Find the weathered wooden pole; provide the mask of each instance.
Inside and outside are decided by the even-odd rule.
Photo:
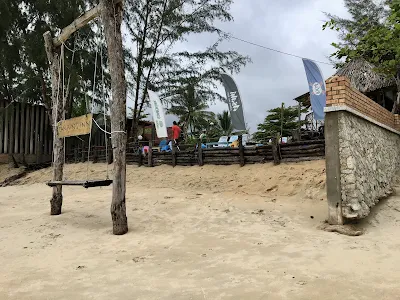
[[[153,155],[153,149],[155,138],[155,125],[153,122],[151,129],[151,139],[149,143],[148,161],[148,165],[149,167],[153,167],[154,166]]]
[[[277,138],[273,138],[272,141],[272,152],[275,166],[280,164],[280,157],[278,148],[279,146],[279,139]]]
[[[242,135],[239,135],[238,141],[239,143],[239,151],[240,161],[240,165],[242,168],[245,164],[244,149],[243,143],[243,139]]]
[[[202,146],[202,142],[201,139],[198,143],[198,162],[199,166],[204,166],[204,162],[203,151]]]
[[[282,139],[283,135],[283,131],[284,115],[284,107],[285,109],[284,103],[282,103],[281,108],[281,115],[280,122],[281,120],[280,124],[281,122],[280,126],[281,125],[280,135],[280,139]]]
[[[172,149],[171,153],[172,157],[172,165],[174,168],[177,164],[176,148],[176,145],[174,141],[172,141]]]
[[[126,191],[126,84],[122,41],[121,28],[123,13],[122,3],[114,4],[114,0],[100,0],[101,12],[101,16],[104,27],[104,31],[107,45],[109,66],[111,78],[112,99],[110,108],[111,120],[111,133],[114,162],[114,169],[113,188],[111,208],[111,213],[113,224],[113,234],[118,235],[125,234],[128,230],[128,224],[126,214],[126,201],[125,197]]]
[[[63,177],[64,157],[64,144],[62,138],[57,138],[56,129],[55,125],[62,120],[64,107],[62,99],[57,99],[60,96],[59,89],[60,55],[54,49],[53,41],[50,31],[44,33],[43,38],[44,36],[45,47],[47,56],[50,66],[52,90],[52,123],[54,136],[53,143],[53,181],[62,181]],[[63,198],[61,185],[53,187],[53,193],[50,201],[51,205],[51,215],[61,215]]]

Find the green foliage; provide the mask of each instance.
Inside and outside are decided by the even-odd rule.
[[[351,17],[348,19],[343,18],[327,13],[326,14],[329,20],[323,26],[324,30],[328,28],[338,32],[339,43],[332,43],[332,46],[336,48],[336,51],[331,56],[340,60],[337,63],[339,67],[341,64],[340,59],[347,56],[347,54],[353,55],[353,51],[355,51],[359,43],[368,33],[371,29],[384,26],[389,14],[388,5],[388,1],[360,0],[345,0],[344,3]]]
[[[397,83],[398,96],[392,111],[395,114],[400,105],[400,44],[400,0],[393,0],[385,3],[390,8],[385,14],[385,18],[377,20],[374,22],[365,19],[365,29],[357,40],[353,41],[351,35],[347,35],[343,39],[345,43],[337,46],[338,50],[333,54],[336,58],[348,61],[355,58],[361,57],[375,65],[378,72],[384,74],[389,77],[395,78]],[[339,26],[334,23],[333,26]]]
[[[194,86],[190,85],[185,88],[186,89],[178,94],[171,96],[171,103],[173,103],[167,112],[170,114],[173,114],[179,117],[179,121],[185,124],[185,134],[189,131],[193,134],[198,133],[199,131],[208,129],[210,123],[215,121],[215,115],[213,112],[207,111],[208,107],[207,103],[207,99],[201,98],[201,95],[197,94],[197,91]]]
[[[237,72],[251,60],[234,51],[222,51],[218,45],[227,38],[215,25],[219,22],[229,22],[233,19],[228,10],[233,0],[139,0],[125,2],[124,26],[127,28],[125,56],[125,64],[129,90],[134,99],[133,114],[135,121],[139,120],[147,105],[147,88],[163,94],[163,101],[173,104],[176,95],[184,92],[184,88],[189,85],[195,86],[199,97],[207,100],[202,101],[210,102],[223,99],[215,90],[221,72]],[[63,1],[49,0],[2,0],[0,4],[0,98],[11,101],[15,99],[45,104],[48,109],[51,105],[51,92],[50,77],[43,39],[43,33],[49,29],[55,36],[81,14],[99,2],[91,0],[67,0]],[[93,98],[98,104],[103,100],[102,72],[105,76],[105,98],[109,97],[109,77],[106,66],[107,62],[104,39],[101,27],[101,20],[97,19],[82,28],[65,42],[65,80],[67,104],[67,116],[79,114],[89,107],[87,103]],[[201,51],[173,51],[176,43],[185,42],[190,35],[212,33],[218,41]],[[96,77],[93,76],[97,67]]]
[[[222,114],[218,114],[217,117],[220,129],[222,134],[228,136],[232,134],[233,128],[231,118],[228,111],[223,111]]]
[[[196,92],[209,101],[215,101],[223,98],[215,91],[222,72],[237,72],[250,61],[248,57],[243,56],[234,51],[223,51],[219,49],[219,44],[227,37],[214,24],[218,22],[229,22],[233,19],[228,10],[233,0],[140,0],[126,2],[125,23],[128,29],[132,44],[137,47],[126,57],[126,64],[130,75],[128,77],[130,92],[134,98],[134,118],[136,119],[147,106],[147,89],[159,92],[163,95],[163,101],[180,107],[180,103],[174,103],[175,96],[184,92],[187,86],[196,86]],[[174,46],[180,42],[185,42],[189,35],[211,33],[218,36],[218,41],[206,49],[194,52],[184,51],[174,51]]]
[[[90,0],[67,0],[63,1],[47,0],[27,0],[23,1],[5,0],[0,2],[0,98],[10,101],[14,100],[40,103],[44,104],[47,108],[51,108],[51,89],[47,58],[44,47],[43,33],[49,30],[55,35],[59,33],[60,29],[68,25],[79,15],[95,3]],[[65,43],[65,87],[69,86],[67,93],[67,115],[73,115],[80,111],[85,105],[85,97],[91,94],[94,80],[93,76],[94,70],[95,52],[98,48],[98,43],[94,40],[102,36],[95,22],[82,29]],[[101,73],[98,69],[96,80],[97,84],[95,100],[100,102],[101,94]],[[66,48],[77,50],[75,54]],[[100,63],[100,55],[98,55],[98,68]]]
[[[258,131],[254,134],[253,138],[257,141],[264,141],[271,138],[276,136],[281,133],[281,127],[283,121],[283,127],[282,136],[291,136],[293,131],[293,130],[297,129],[307,123],[304,120],[299,123],[298,118],[299,111],[297,106],[290,106],[288,107],[283,107],[279,107],[269,110],[268,114],[263,123],[258,125]],[[302,108],[300,113],[306,113],[308,109]]]

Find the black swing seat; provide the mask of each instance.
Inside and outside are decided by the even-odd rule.
[[[82,186],[85,188],[99,187],[108,186],[112,184],[113,180],[105,179],[107,180],[96,180],[76,181],[50,181],[46,184],[51,187],[55,187],[60,185],[64,186]]]

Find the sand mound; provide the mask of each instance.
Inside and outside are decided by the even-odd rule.
[[[4,164],[0,164],[0,183],[1,183],[5,180],[10,177],[18,174],[24,171],[24,168],[12,168],[8,166],[10,165]]]
[[[202,167],[172,167],[167,165],[151,168],[132,166],[127,166],[127,182],[128,186],[181,189],[197,191],[226,192],[232,192],[236,194],[251,195],[265,195],[269,197],[282,196],[298,196],[320,200],[325,199],[325,160],[296,163],[287,163],[276,166],[272,164],[265,164],[249,165],[242,168],[236,165],[230,166],[217,166],[209,165]],[[68,164],[65,169],[65,179],[72,180],[98,179],[105,178],[107,168],[106,164]],[[31,173],[26,177],[20,180],[15,184],[27,184],[44,183],[50,180],[52,176],[52,169],[48,168]],[[109,174],[112,175],[112,166],[109,166]]]

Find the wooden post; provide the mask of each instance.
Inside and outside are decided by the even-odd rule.
[[[87,157],[87,153],[85,153],[84,143],[82,141],[81,156],[81,162],[84,163],[86,161]]]
[[[25,143],[25,127],[26,109],[26,103],[22,103],[21,106],[21,121],[20,138],[20,142],[19,140],[20,145],[20,149],[19,153],[21,153],[23,158],[24,158],[25,148],[24,141]]]
[[[39,140],[39,154],[41,157],[44,153],[44,134],[45,120],[45,116],[47,119],[46,112],[46,111],[44,107],[41,107],[40,110],[41,111],[40,122]]]
[[[282,103],[281,108],[281,119],[280,117],[281,121],[280,119],[281,123],[281,128],[280,137],[282,140],[283,134],[283,130],[284,114],[284,103]]]
[[[204,161],[203,152],[201,139],[198,143],[198,160],[199,166],[204,166]]]
[[[40,116],[40,106],[36,106],[35,111],[36,118],[35,119],[35,148],[36,162],[39,163],[40,147],[40,138],[39,134]]]
[[[17,154],[18,154],[20,150],[19,149],[20,130],[20,103],[16,103],[16,109],[15,120],[15,124],[14,143],[14,153]]]
[[[7,152],[3,150],[3,145],[4,145],[3,141],[4,135],[4,125],[5,113],[4,108],[3,110],[5,104],[3,100],[0,99],[0,153],[4,153]]]
[[[29,148],[30,127],[31,109],[31,105],[27,105],[26,108],[26,113],[25,130],[25,140],[24,144],[25,150],[24,154],[26,155],[29,154]]]
[[[171,153],[172,157],[172,166],[175,167],[177,163],[176,150],[176,146],[173,140],[172,143],[172,149]]]
[[[44,116],[45,120],[44,129],[44,154],[51,154],[48,151],[49,133],[48,135],[49,122],[49,118],[47,113],[45,110]]]
[[[8,146],[9,134],[8,130],[9,126],[9,107],[5,109],[4,110],[5,117],[4,130],[4,153],[8,153]],[[5,103],[5,107],[9,104]]]
[[[141,167],[143,164],[143,155],[141,151],[139,151],[138,163],[138,167]]]
[[[148,165],[149,167],[153,167],[154,166],[153,157],[153,149],[155,137],[155,125],[153,122],[151,129],[151,139],[149,145],[148,161]]]
[[[110,150],[108,151],[107,162],[108,164],[112,164],[113,162],[113,152],[112,150],[110,151]]]
[[[128,224],[126,214],[126,155],[126,85],[123,50],[121,30],[123,11],[122,3],[114,4],[114,0],[100,0],[102,21],[104,26],[104,32],[107,45],[109,67],[111,78],[112,99],[110,109],[111,117],[112,146],[114,153],[114,169],[113,188],[111,208],[111,213],[113,224],[113,234],[118,235],[125,234],[128,230]]]
[[[75,146],[74,151],[74,162],[77,163],[78,161],[78,150]]]
[[[51,34],[49,31],[44,33],[43,37],[44,37],[46,53],[50,65],[52,90],[52,122],[54,134],[53,143],[53,181],[62,181],[63,177],[64,158],[63,155],[64,144],[62,138],[57,138],[55,125],[61,120],[64,112],[63,101],[58,99],[60,95],[58,88],[59,79],[60,63],[59,55],[55,52]],[[62,193],[62,186],[60,185],[53,188],[53,194],[50,201],[51,205],[51,215],[57,215],[61,214],[63,198]]]
[[[241,135],[240,134],[238,139],[239,143],[239,151],[240,161],[240,165],[242,168],[245,164],[244,150],[243,141],[243,136]]]
[[[298,141],[302,140],[301,139],[301,103],[299,100],[298,111]]]
[[[29,154],[34,154],[34,139],[35,141],[34,134],[34,121],[36,116],[35,111],[35,107],[33,106],[31,106],[31,113],[30,126],[29,130],[30,134],[29,139],[30,139]]]
[[[93,163],[97,163],[98,161],[98,151],[95,145],[93,148]]]
[[[272,152],[274,160],[274,164],[277,165],[281,164],[280,163],[280,158],[278,149],[278,145],[279,143],[277,138],[273,138],[272,141]]]
[[[15,130],[15,105],[13,104],[9,106],[10,119],[9,126],[10,133],[9,134],[9,148],[8,152],[11,156],[14,152],[14,148]]]

